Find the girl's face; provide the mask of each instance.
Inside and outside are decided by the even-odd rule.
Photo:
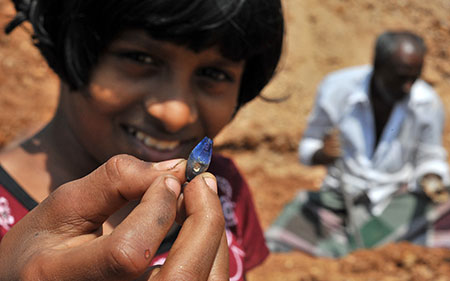
[[[92,74],[90,82],[82,94],[77,93],[68,95],[69,117],[71,124],[80,142],[97,161],[102,162],[114,155],[122,153],[130,154],[147,161],[160,161],[179,157],[186,158],[193,147],[205,136],[212,138],[230,121],[235,110],[245,63],[232,61],[223,57],[217,49],[211,48],[197,53],[185,47],[151,38],[145,31],[131,30],[120,34],[110,45],[101,57]]]

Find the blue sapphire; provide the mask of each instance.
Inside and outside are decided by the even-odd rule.
[[[193,149],[189,156],[187,163],[186,171],[186,175],[187,181],[191,180],[196,176],[206,171],[208,168],[211,161],[213,146],[213,142],[209,137],[204,137],[202,141]]]

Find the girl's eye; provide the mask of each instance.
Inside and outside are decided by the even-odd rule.
[[[198,69],[197,73],[199,76],[207,78],[220,82],[232,82],[233,80],[233,78],[226,72],[222,70],[215,68],[203,68],[199,70]]]
[[[117,54],[120,57],[131,60],[140,64],[148,65],[152,65],[156,64],[156,60],[151,56],[145,53],[139,52],[122,52]]]

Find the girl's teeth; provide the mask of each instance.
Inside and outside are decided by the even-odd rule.
[[[179,141],[160,141],[153,138],[140,131],[132,130],[129,129],[129,132],[134,131],[137,139],[142,142],[147,146],[158,149],[159,150],[171,150],[175,148],[175,147],[179,145]]]
[[[150,137],[146,137],[144,140],[145,145],[150,146],[156,146],[157,144],[157,142],[151,138]]]
[[[136,138],[141,141],[145,141],[144,140],[146,137],[147,136],[143,133],[139,131],[136,133]]]

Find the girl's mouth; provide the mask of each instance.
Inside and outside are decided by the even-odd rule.
[[[173,150],[180,145],[181,141],[174,141],[160,140],[150,136],[147,134],[137,129],[127,126],[123,126],[127,133],[131,135],[141,142],[143,144],[149,148],[154,149],[160,151],[169,151]]]

